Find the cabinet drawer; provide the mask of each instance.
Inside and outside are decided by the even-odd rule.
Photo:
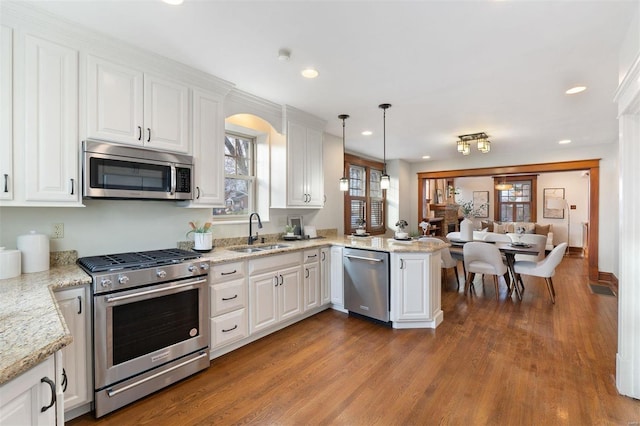
[[[319,262],[320,258],[319,253],[319,249],[310,249],[308,250],[304,250],[303,261],[306,265],[308,263]]]
[[[211,283],[216,283],[244,277],[246,276],[246,261],[240,261],[238,262],[234,262],[222,264],[217,264],[212,266],[210,273],[210,277]]]
[[[278,270],[293,266],[300,266],[302,261],[301,256],[301,251],[296,251],[283,254],[271,255],[257,258],[249,261],[249,275],[252,276],[265,272]]]
[[[210,286],[210,303],[211,315],[212,317],[241,308],[246,307],[246,280],[243,278]]]
[[[211,347],[214,349],[232,342],[239,340],[248,336],[247,329],[247,313],[246,309],[240,309],[211,319]]]

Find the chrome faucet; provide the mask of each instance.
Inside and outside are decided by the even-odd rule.
[[[258,223],[258,227],[260,230],[263,226],[259,215],[257,212],[254,212],[250,214],[249,219],[249,234],[247,244],[252,245],[254,241],[258,240],[258,233],[256,232],[255,238],[252,234],[252,219],[254,215],[257,217]]]

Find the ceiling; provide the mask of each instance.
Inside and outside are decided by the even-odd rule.
[[[40,1],[32,2],[52,13],[233,82],[237,88],[278,103],[291,105],[327,120],[327,132],[341,137],[342,127],[338,114],[350,114],[346,124],[346,149],[350,152],[382,159],[383,152],[381,103],[392,103],[386,118],[386,158],[420,162],[425,154],[437,161],[462,156],[456,152],[456,135],[484,131],[491,137],[493,154],[559,149],[558,140],[571,139],[571,148],[615,142],[619,134],[613,97],[618,84],[618,53],[627,28],[638,6],[637,1],[362,1],[301,1],[231,1],[187,0],[180,6],[170,6],[158,0],[86,0],[82,1]],[[320,76],[310,81],[299,74],[305,67],[316,67]],[[578,85],[588,86],[586,92],[566,96],[566,89]],[[284,47],[291,52],[289,61],[278,60],[278,51]],[[360,135],[363,130],[372,130],[372,136]],[[482,155],[474,147],[470,156]]]

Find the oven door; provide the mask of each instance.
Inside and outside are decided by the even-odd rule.
[[[94,360],[95,389],[98,390],[106,386],[147,371],[207,347],[209,338],[207,282],[207,276],[198,277],[115,293],[94,296]]]

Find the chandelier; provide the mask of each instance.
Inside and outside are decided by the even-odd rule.
[[[477,146],[478,150],[482,153],[486,153],[490,152],[491,144],[486,133],[484,132],[478,132],[480,133],[467,134],[458,136],[459,140],[457,142],[457,151],[465,155],[470,155],[470,142],[477,142]]]

